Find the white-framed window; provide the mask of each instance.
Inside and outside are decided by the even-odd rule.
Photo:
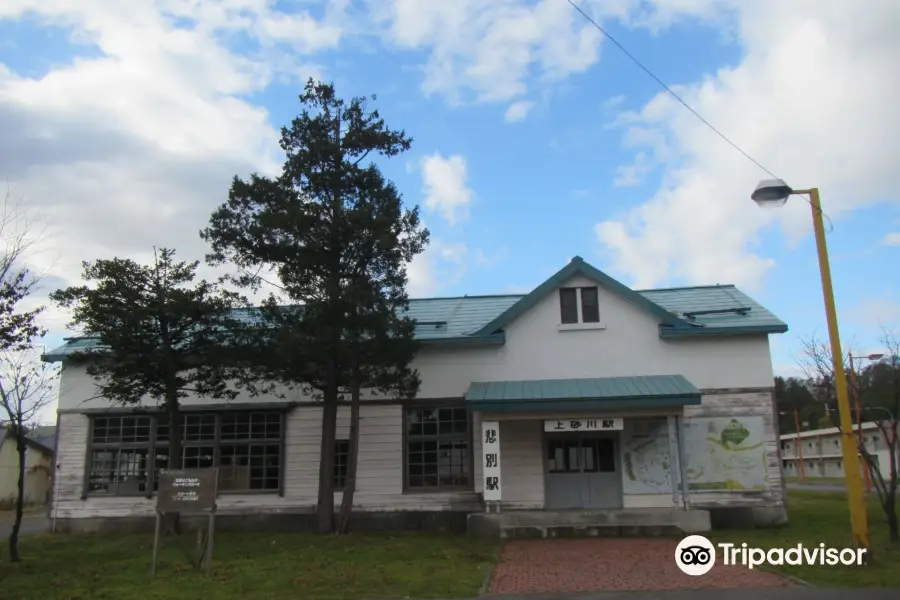
[[[599,295],[597,285],[588,287],[564,287],[559,289],[560,307],[560,324],[565,325],[587,324],[591,323],[600,324]]]

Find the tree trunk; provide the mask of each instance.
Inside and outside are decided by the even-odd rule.
[[[896,505],[896,494],[895,492],[888,495],[889,501],[884,507],[887,519],[889,530],[889,539],[891,543],[900,543],[900,531],[898,531],[898,519]]]
[[[316,512],[317,532],[322,533],[332,533],[334,529],[334,459],[335,449],[338,395],[336,385],[328,385],[323,395],[323,408],[320,453],[319,486]]]
[[[344,488],[337,533],[348,534],[354,499],[358,459],[360,410],[360,387],[358,375],[353,380],[351,392],[351,406],[349,440],[349,451],[345,486]]]
[[[14,425],[15,429],[17,446],[18,471],[17,478],[17,490],[18,494],[16,503],[14,524],[8,540],[9,546],[10,562],[20,562],[20,558],[18,546],[20,528],[23,516],[25,495],[25,474],[26,468],[25,461],[26,450],[25,435],[21,426]]]
[[[167,466],[168,470],[180,470],[183,466],[183,447],[182,420],[177,397],[173,395],[166,399],[165,407],[169,426],[169,453]],[[163,535],[180,535],[181,531],[180,524],[180,514],[174,512],[163,515]]]

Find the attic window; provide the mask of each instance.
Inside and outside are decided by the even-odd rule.
[[[598,287],[576,287],[559,288],[560,300],[560,310],[561,324],[568,325],[583,323],[600,323]]]

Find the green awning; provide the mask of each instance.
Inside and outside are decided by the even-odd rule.
[[[603,410],[675,407],[701,404],[701,392],[682,375],[661,375],[655,376],[617,377],[582,379],[564,379],[476,382],[471,384],[466,395],[467,406],[470,410],[482,412]]]

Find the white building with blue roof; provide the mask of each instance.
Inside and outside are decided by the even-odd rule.
[[[595,535],[605,526],[624,532],[676,529],[686,533],[733,521],[759,525],[785,522],[786,515],[769,336],[787,331],[787,325],[733,285],[634,291],[577,257],[529,294],[412,299],[409,308],[421,345],[414,363],[422,378],[418,397],[410,402],[368,395],[361,410],[360,451],[354,523],[357,528],[468,527],[471,533],[491,535],[554,535],[562,531]],[[281,397],[242,397],[228,402],[196,398],[184,399],[184,468],[218,468],[219,518],[258,527],[305,528],[311,523],[317,495],[322,406],[296,389]],[[46,354],[44,360],[62,362],[52,516],[59,531],[152,527],[158,476],[168,459],[168,429],[150,400],[139,409],[118,407],[99,397],[82,366],[66,365],[67,357],[94,342],[77,338]],[[335,472],[337,503],[345,480],[350,408],[340,407]]]

